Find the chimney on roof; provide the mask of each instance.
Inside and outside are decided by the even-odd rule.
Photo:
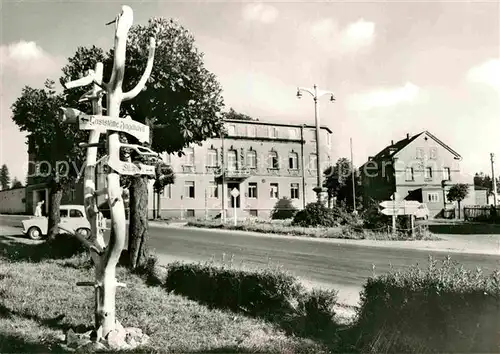
[[[391,142],[391,146],[394,145],[394,141],[392,139]]]
[[[411,134],[407,133],[407,139],[410,139],[410,135]]]
[[[368,159],[368,161],[372,161],[373,160],[373,156],[369,156]]]

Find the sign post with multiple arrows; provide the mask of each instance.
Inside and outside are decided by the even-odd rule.
[[[421,203],[417,201],[413,201],[401,200],[397,194],[398,193],[394,193],[389,201],[384,201],[379,204],[380,207],[382,207],[381,213],[392,217],[392,228],[393,232],[396,232],[396,217],[399,215],[410,215],[412,223],[412,233],[413,231],[413,227],[414,217]]]

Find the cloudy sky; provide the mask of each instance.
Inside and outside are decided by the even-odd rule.
[[[223,87],[226,106],[263,120],[282,122],[314,122],[312,99],[306,95],[299,101],[295,95],[297,86],[311,87],[316,83],[320,89],[334,91],[337,100],[333,105],[325,95],[320,102],[320,119],[333,130],[335,157],[349,156],[349,137],[353,138],[355,164],[359,165],[393,140],[427,129],[462,155],[464,169],[471,173],[482,171],[489,173],[489,153],[494,151],[500,157],[500,49],[499,2],[456,2],[390,1],[382,2],[337,1],[333,2],[258,2],[128,1],[134,12],[134,23],[146,23],[151,16],[175,17],[195,35],[197,45],[205,54],[206,67],[217,75]],[[0,125],[1,129],[0,164],[6,163],[14,176],[24,181],[27,165],[25,138],[10,118],[10,107],[25,84],[41,88],[45,78],[59,79],[60,69],[68,57],[72,56],[78,46],[98,45],[106,49],[110,47],[113,39],[113,26],[104,26],[119,13],[122,3],[110,0],[102,3],[91,1],[3,1],[0,42],[1,82]]]

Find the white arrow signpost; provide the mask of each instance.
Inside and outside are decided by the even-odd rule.
[[[236,227],[237,223],[237,219],[236,204],[236,199],[240,194],[239,190],[237,188],[233,188],[231,191],[231,196],[235,199],[233,203],[234,217],[234,224]]]
[[[413,201],[399,200],[398,196],[395,192],[391,197],[392,200],[380,202],[379,206],[382,207],[381,213],[392,217],[392,229],[395,234],[396,230],[396,217],[399,215],[411,215],[411,224],[412,232],[413,234],[414,221],[414,217],[421,203],[417,201]]]
[[[98,115],[88,115],[83,113],[78,116],[79,130],[95,130],[104,133],[108,130],[118,131],[130,134],[135,137],[141,142],[149,142],[150,135],[149,126],[135,121],[131,119],[126,119],[117,117],[113,117]]]

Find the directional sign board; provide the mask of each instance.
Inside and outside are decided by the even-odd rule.
[[[114,159],[108,159],[107,164],[113,169],[122,175],[148,175],[155,176],[155,166],[146,165],[142,164],[135,164],[130,162],[122,161]]]
[[[385,201],[379,204],[384,209],[380,212],[386,215],[394,216],[399,215],[414,215],[417,211],[420,205],[419,201],[395,201],[397,202],[391,201]]]
[[[239,196],[240,194],[239,190],[235,188],[234,187],[231,191],[231,195],[235,198]]]
[[[105,133],[108,130],[120,131],[132,135],[142,142],[149,142],[149,126],[135,121],[131,119],[98,115],[89,115],[83,114],[79,116],[79,130],[97,130]]]

